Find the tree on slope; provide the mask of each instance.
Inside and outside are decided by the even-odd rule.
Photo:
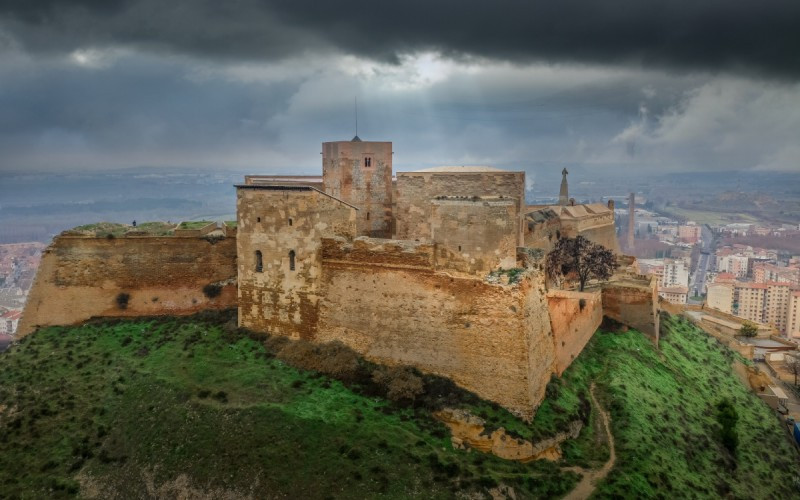
[[[744,321],[740,329],[740,335],[747,337],[755,337],[758,332],[758,327],[752,322],[748,321]]]
[[[574,238],[560,238],[554,248],[548,254],[546,260],[546,271],[549,277],[559,282],[563,278],[573,274],[577,276],[580,284],[580,291],[584,290],[586,282],[590,279],[606,280],[610,278],[617,266],[616,258],[611,250],[599,244],[590,241],[582,236]]]

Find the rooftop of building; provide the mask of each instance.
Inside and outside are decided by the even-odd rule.
[[[579,218],[588,217],[593,215],[610,214],[611,210],[604,204],[600,203],[594,203],[590,204],[562,205],[555,205],[548,207],[551,209],[557,214],[563,218]]]
[[[282,184],[276,183],[278,184],[238,184],[234,187],[238,189],[256,190],[279,191],[302,192],[316,192],[341,203],[356,210],[359,210],[359,208],[312,186],[292,183]]]
[[[256,175],[245,175],[245,184],[288,183],[310,183],[315,184],[324,182],[322,176],[318,175]]]
[[[739,282],[735,284],[738,288],[761,289],[766,289],[768,288],[767,284],[761,283],[743,282]]]
[[[554,210],[549,207],[543,207],[529,212],[525,215],[526,219],[536,223],[541,223],[549,220],[558,219],[558,214]]]
[[[439,166],[434,167],[409,171],[406,173],[480,173],[484,172],[505,173],[510,173],[511,171],[496,168],[489,166]]]

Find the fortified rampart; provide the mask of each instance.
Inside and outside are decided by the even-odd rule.
[[[319,279],[321,272],[320,246],[322,237],[329,234],[340,234],[349,238],[356,237],[356,208],[313,188],[298,186],[293,187],[244,185],[237,188],[237,203],[238,223],[237,232],[239,296],[239,325],[259,331],[279,332],[293,337],[312,338],[315,332],[321,295]]]
[[[478,277],[456,276],[434,270],[433,253],[431,245],[359,238],[351,244],[340,239],[324,239],[322,247],[322,267],[319,315],[314,341],[341,341],[372,360],[388,364],[405,364],[450,378],[460,385],[529,419],[544,395],[545,387],[553,371],[554,349],[542,275],[531,269],[517,285],[491,284]]]
[[[599,290],[584,292],[561,290],[552,290],[547,293],[548,308],[555,349],[555,373],[560,376],[580,353],[603,321],[603,311],[602,298]]]
[[[399,239],[421,240],[425,239],[432,240],[436,239],[432,215],[434,200],[444,197],[493,197],[513,200],[515,224],[511,232],[517,240],[516,246],[522,245],[521,216],[525,209],[524,192],[524,172],[503,171],[486,167],[438,167],[433,169],[411,172],[401,172],[397,173],[395,206],[396,230],[395,237]]]
[[[464,266],[458,266],[461,272],[483,275],[498,268],[512,268],[516,266],[516,249],[518,245],[517,229],[519,214],[516,200],[496,197],[469,197],[442,196],[430,201],[430,210],[431,238],[439,247],[443,247],[458,256],[459,262],[463,262]]]
[[[144,236],[138,237],[105,238],[61,235],[44,251],[17,333],[20,337],[29,334],[38,326],[75,324],[95,316],[136,316],[165,314],[178,315],[189,314],[208,309],[220,309],[234,307],[236,303],[236,241],[233,237],[217,240],[201,238],[188,238]],[[208,284],[220,284],[220,295],[208,298],[202,289]]]
[[[660,337],[657,286],[657,279],[652,276],[618,273],[610,280],[602,284],[602,298],[603,314],[612,319],[636,329],[650,337],[657,346]]]
[[[561,237],[573,238],[580,235],[613,251],[618,254],[620,253],[616,235],[613,210],[602,204],[589,204],[585,205],[550,206],[540,207],[528,207],[528,212],[525,217],[525,226],[524,236],[525,246],[537,248],[549,251]]]

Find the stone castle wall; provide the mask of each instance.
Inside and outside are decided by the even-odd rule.
[[[319,302],[322,297],[319,278],[322,273],[320,251],[322,236],[330,234],[339,234],[352,239],[356,234],[356,209],[315,189],[307,188],[287,188],[263,186],[240,186],[237,190],[237,229],[239,292],[239,325],[259,331],[275,332],[297,338],[312,338],[317,327]]]
[[[492,171],[487,172],[452,173],[446,172],[401,172],[397,173],[395,209],[396,238],[401,239],[420,240],[424,239],[431,240],[435,238],[432,222],[432,202],[438,197],[504,197],[515,201],[517,222],[514,232],[518,246],[522,244],[521,215],[525,209],[524,192],[524,172]]]
[[[561,233],[568,237],[575,237],[580,235],[613,251],[618,254],[620,253],[613,216],[609,218],[605,217],[600,217],[596,224],[590,224],[578,225],[577,228],[567,226]],[[606,220],[605,224],[602,220]]]
[[[443,197],[431,201],[431,226],[432,236],[438,247],[443,247],[458,257],[451,261],[454,269],[466,273],[482,275],[499,268],[511,269],[516,266],[518,211],[516,200],[505,198],[478,199],[451,197]]]
[[[358,235],[387,238],[391,236],[392,218],[392,142],[339,141],[323,143],[323,191],[358,208],[357,219]]]
[[[151,237],[128,237],[111,239],[75,236],[58,236],[45,251],[27,302],[18,331],[19,336],[28,335],[38,326],[75,324],[96,316],[136,316],[166,314],[175,315],[190,314],[201,310],[230,308],[236,306],[236,239],[228,238],[214,242],[201,238]],[[209,284],[223,282],[221,295],[210,300],[203,292],[203,287]],[[124,310],[116,301],[120,293],[130,295]]]
[[[561,222],[556,213],[545,208],[528,214],[524,222],[525,226],[524,235],[524,246],[531,248],[538,248],[548,253],[554,246],[561,234]]]
[[[659,337],[659,320],[657,286],[655,278],[648,276],[632,276],[627,278],[623,276],[616,276],[610,281],[602,284],[602,298],[603,314],[612,319],[636,329],[650,337],[657,346]]]
[[[602,299],[600,291],[585,292],[558,290],[552,290],[547,293],[547,300],[555,349],[555,372],[560,376],[580,353],[591,338],[602,322],[603,314]]]
[[[524,242],[526,247],[539,248],[547,252],[552,249],[560,237],[574,238],[580,235],[613,251],[617,254],[621,254],[617,239],[613,212],[607,211],[596,213],[588,211],[587,207],[595,209],[595,205],[579,205],[568,209],[581,213],[581,217],[573,217],[568,214],[564,217],[560,217],[552,207],[543,207],[527,212],[525,219]]]
[[[433,256],[430,245],[359,240],[352,243],[328,239],[323,242],[321,285],[316,341],[341,341],[367,357],[380,363],[412,365],[424,371],[448,377],[460,385],[525,417],[531,417],[544,395],[545,387],[553,370],[553,343],[543,281],[540,275],[531,273],[518,285],[491,284],[473,277],[458,277],[435,271],[430,260]]]

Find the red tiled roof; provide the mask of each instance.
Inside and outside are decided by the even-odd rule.
[[[22,313],[22,311],[8,311],[1,315],[0,314],[0,318],[7,320],[17,320],[21,317]]]

